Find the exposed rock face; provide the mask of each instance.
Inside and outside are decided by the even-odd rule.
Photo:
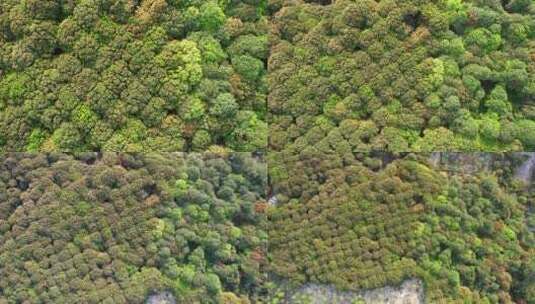
[[[278,203],[278,198],[275,196],[273,196],[268,199],[268,203],[272,206],[276,206]]]
[[[441,157],[441,153],[439,152],[432,152],[429,158],[431,164],[436,167],[440,165]]]
[[[171,292],[166,291],[151,295],[147,298],[146,303],[147,304],[176,304],[176,300]]]
[[[535,171],[535,153],[533,152],[526,152],[525,155],[529,156],[529,157],[517,170],[515,174],[516,178],[517,178],[524,181],[524,182],[529,183],[531,180]]]
[[[361,292],[345,291],[339,291],[333,287],[328,285],[310,284],[305,285],[292,293],[289,297],[288,303],[301,304],[301,303],[320,304],[382,304],[424,304],[424,295],[422,281],[415,279],[404,281],[399,287],[388,286],[376,289]]]
[[[466,174],[475,174],[481,171],[492,169],[495,161],[496,155],[492,153],[468,153],[446,152],[435,152],[430,154],[429,159],[430,164],[447,172]]]

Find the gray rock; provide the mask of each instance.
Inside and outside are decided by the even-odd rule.
[[[525,152],[521,154],[528,156],[529,158],[517,169],[515,173],[515,177],[527,183],[529,183],[531,180],[533,176],[535,167],[535,153],[533,152]]]
[[[151,295],[147,298],[146,303],[147,304],[176,304],[176,300],[172,293],[168,291],[164,291],[156,294]]]
[[[296,304],[306,303],[309,304],[353,304],[357,303],[374,304],[424,304],[424,295],[422,281],[415,279],[405,280],[400,286],[387,286],[380,288],[360,292],[352,291],[340,291],[330,285],[312,284],[307,284],[294,291],[289,297],[289,303]]]

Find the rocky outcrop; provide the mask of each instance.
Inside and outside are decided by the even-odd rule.
[[[496,154],[492,153],[467,153],[445,152],[435,152],[430,154],[429,158],[429,162],[432,166],[437,167],[444,171],[454,174],[475,174],[479,172],[492,169],[495,161],[496,161]]]
[[[380,288],[360,292],[348,291],[341,291],[329,285],[313,284],[307,284],[294,291],[287,299],[287,303],[294,304],[308,303],[313,304],[357,304],[424,304],[424,294],[422,282],[416,279],[405,280],[399,287],[387,286]]]
[[[528,159],[522,163],[522,165],[517,169],[515,173],[515,177],[527,183],[529,183],[531,180],[534,174],[535,170],[535,152],[525,152],[527,153],[522,153],[526,156],[528,156]]]
[[[278,198],[275,196],[273,196],[269,198],[268,201],[269,205],[272,206],[277,206],[278,204]]]
[[[147,298],[146,303],[147,304],[176,304],[176,300],[172,293],[168,291],[164,291],[156,294],[151,295]]]

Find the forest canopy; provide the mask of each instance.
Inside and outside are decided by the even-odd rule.
[[[276,303],[278,278],[288,279],[292,286],[308,283],[333,284],[341,290],[362,290],[398,284],[411,277],[424,281],[426,299],[430,303],[471,301],[475,303],[532,303],[535,298],[535,235],[534,193],[515,177],[514,171],[526,158],[512,154],[441,154],[439,162],[424,154],[357,153],[353,155],[321,157],[304,151],[299,159],[281,158],[276,154],[268,155],[270,182],[268,186],[267,167],[262,155],[244,153],[218,154],[191,154],[171,153],[153,154],[79,153],[75,154],[9,153],[0,155],[0,277],[0,303],[73,303],[142,303],[149,295],[162,291],[171,292],[179,303]]]
[[[261,157],[245,153],[227,155],[209,154],[148,154],[84,153],[73,156],[65,154],[33,154],[14,153],[0,155],[0,279],[0,303],[142,303],[150,293],[165,291],[171,292],[179,303],[249,303],[262,296],[265,272],[267,236],[263,211],[267,178],[266,166]]]
[[[254,151],[266,148],[270,130],[269,148],[280,151],[298,142],[313,144],[334,138],[346,141],[354,151],[504,151],[535,150],[535,4],[530,0],[364,1],[204,0],[90,0],[70,1],[6,0],[0,6],[0,148],[4,151],[199,151],[216,150]]]
[[[347,146],[354,151],[488,151],[535,150],[535,2],[528,0],[497,1],[493,0],[402,1],[388,0],[287,1],[273,0],[268,8],[273,13],[270,45],[271,53],[268,66],[270,129],[270,149],[279,151],[300,145],[322,145],[328,141]]]
[[[91,0],[69,1],[47,0],[2,0],[0,6],[0,151],[145,151],[199,151],[227,149],[237,151],[253,151],[265,148],[267,139],[266,108],[267,83],[265,79],[266,73],[268,23],[264,14],[265,0],[233,1],[197,0],[189,1],[161,0]]]
[[[143,303],[153,295],[168,295],[180,303],[223,304],[292,303],[284,292],[311,284],[357,293],[412,281],[421,283],[426,303],[535,304],[535,155],[504,153],[512,151],[535,151],[535,0],[0,0],[0,303]],[[527,163],[521,180],[514,171]]]
[[[418,278],[424,282],[425,303],[535,303],[535,234],[534,193],[515,177],[513,171],[526,158],[511,154],[442,154],[442,164],[436,165],[424,154],[404,154],[358,153],[352,157],[332,156],[321,158],[311,154],[292,161],[271,154],[270,165],[271,193],[276,197],[277,204],[268,208],[269,230],[269,270],[278,277],[286,279],[294,286],[310,283],[331,284],[341,290],[367,290],[387,286],[396,286],[408,279]],[[457,157],[465,162],[453,161]]]

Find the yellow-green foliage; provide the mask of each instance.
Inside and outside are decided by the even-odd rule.
[[[139,1],[91,0],[63,2],[45,0],[9,1],[0,3],[0,151],[183,151],[200,150],[212,146],[219,149],[241,149],[246,152],[265,148],[267,139],[265,124],[267,86],[265,82],[268,43],[265,11],[266,1],[241,2],[208,0],[194,1],[154,0]],[[235,109],[224,116],[208,111],[222,94],[231,95],[236,102]],[[131,127],[131,121],[138,121],[146,131],[140,140],[132,142],[131,132],[123,130]],[[261,122],[244,128],[242,117],[252,111]],[[166,121],[180,118],[171,135]],[[248,132],[242,138],[236,133]]]

